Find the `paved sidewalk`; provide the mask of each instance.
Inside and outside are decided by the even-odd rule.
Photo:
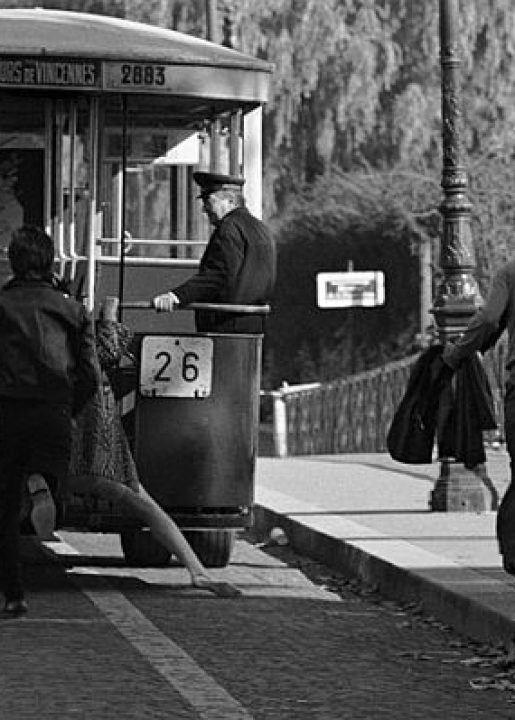
[[[495,535],[496,512],[472,513],[451,513],[431,512],[427,503],[439,473],[439,463],[416,466],[397,463],[385,454],[357,455],[296,456],[286,459],[259,457],[256,470],[256,529],[265,535],[274,527],[283,528],[293,548],[378,588],[385,597],[420,604],[422,611],[476,640],[510,645],[515,639],[515,579],[503,572]],[[487,474],[502,498],[510,475],[507,452],[502,450],[488,450]]]

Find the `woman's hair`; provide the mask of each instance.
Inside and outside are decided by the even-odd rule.
[[[13,232],[11,242],[8,249],[8,254],[12,270],[16,278],[24,279],[29,278],[43,278],[51,276],[54,259],[54,245],[52,239],[41,229],[35,226],[23,226]]]

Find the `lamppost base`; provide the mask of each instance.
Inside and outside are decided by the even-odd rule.
[[[488,477],[485,464],[481,464],[472,469],[465,468],[463,464],[446,459],[441,461],[440,475],[430,495],[429,507],[432,511],[463,512],[480,512],[497,509],[499,500],[497,492],[492,482]]]

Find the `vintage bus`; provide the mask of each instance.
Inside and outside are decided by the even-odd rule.
[[[196,269],[211,230],[199,204],[192,173],[200,168],[245,176],[245,200],[252,214],[261,215],[261,113],[268,96],[271,68],[268,63],[216,44],[174,31],[112,17],[36,8],[0,10],[0,281],[8,277],[7,249],[13,229],[23,224],[41,225],[55,239],[56,267],[93,314],[108,295],[120,298],[124,320],[141,340],[150,334],[159,345],[159,338],[174,333],[175,342],[185,344],[193,329],[192,312],[161,314],[138,308],[138,304],[172,287]],[[252,391],[238,389],[230,402],[234,412],[205,397],[158,398],[152,406],[139,390],[137,377],[131,386],[130,376],[140,369],[126,369],[121,401],[142,481],[187,532],[190,540],[207,565],[224,565],[228,560],[236,527],[246,527],[251,521],[253,459],[255,455],[256,382],[259,388],[259,343],[249,351],[254,359],[244,372],[252,379]],[[73,498],[65,510],[65,521],[79,527],[120,531],[126,557],[133,562],[153,562],[164,557],[145,531],[120,517],[115,509],[94,498]],[[249,417],[243,449],[231,457],[231,469],[210,456],[211,448],[220,445],[220,438],[208,438],[205,425],[241,426],[241,413]],[[227,350],[220,339],[207,339],[229,365],[246,350],[237,344]],[[225,394],[226,377],[213,380],[213,396]],[[189,423],[189,431],[177,441],[174,455],[164,452]],[[209,477],[223,466],[219,480]],[[179,414],[180,420],[168,421],[169,414]]]

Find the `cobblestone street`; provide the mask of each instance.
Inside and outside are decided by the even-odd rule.
[[[492,689],[508,659],[488,648],[469,643],[434,621],[421,618],[414,608],[404,608],[384,600],[316,563],[295,555],[288,547],[264,546],[250,537],[239,540],[231,566],[212,572],[236,582],[246,595],[238,600],[220,600],[190,588],[183,568],[148,569],[128,568],[123,563],[116,536],[64,533],[58,563],[27,545],[30,614],[24,619],[1,623],[2,651],[0,718],[18,720],[170,718],[253,718],[264,720],[309,718],[363,720],[427,720],[444,716],[449,720],[515,718],[512,692]]]

